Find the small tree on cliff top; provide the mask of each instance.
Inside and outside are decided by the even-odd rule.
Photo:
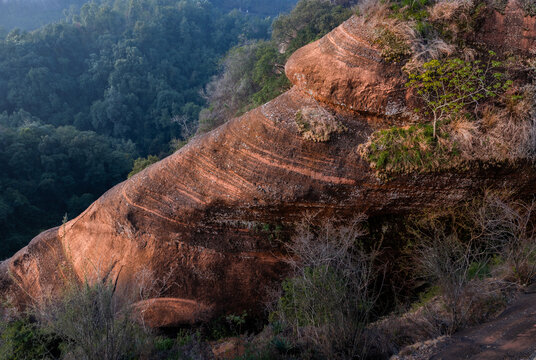
[[[465,61],[458,58],[454,58],[443,61],[432,60],[424,64],[422,72],[409,74],[409,81],[406,86],[415,88],[418,94],[425,104],[425,115],[433,115],[433,137],[437,138],[437,123],[453,115],[458,114],[469,106],[474,105],[475,109],[481,101],[494,97],[508,89],[512,85],[512,80],[505,80],[505,74],[497,70],[502,66],[502,62],[491,60],[484,64],[480,61]],[[496,53],[490,52],[490,58]]]

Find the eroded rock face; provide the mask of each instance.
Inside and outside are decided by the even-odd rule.
[[[488,11],[483,22],[481,31],[475,34],[475,40],[483,43],[488,47],[497,51],[513,54],[519,54],[532,56],[536,55],[536,17],[528,15],[517,0],[507,0],[504,10]]]
[[[456,204],[486,187],[516,189],[520,195],[533,194],[536,171],[528,164],[514,167],[484,168],[475,163],[472,169],[454,173],[416,174],[399,177],[388,182],[380,181],[358,154],[357,149],[384,118],[401,113],[405,105],[404,79],[399,66],[385,63],[374,48],[363,41],[351,19],[324,38],[298,51],[287,64],[287,73],[296,86],[276,99],[192,141],[176,153],[111,189],[79,216],[63,226],[43,233],[10,259],[0,264],[0,294],[21,308],[31,300],[37,301],[51,294],[58,294],[71,277],[83,280],[96,274],[117,280],[119,288],[127,289],[142,278],[150,284],[151,297],[139,305],[151,326],[170,326],[197,322],[223,314],[261,311],[269,288],[288,273],[284,250],[278,238],[291,234],[294,226],[307,214],[314,214],[319,222],[332,217],[351,218],[362,211],[370,215],[400,214]],[[345,132],[333,134],[328,142],[307,141],[300,136],[295,116],[304,109],[326,112],[345,127]]]
[[[399,65],[386,62],[382,59],[380,50],[367,41],[367,36],[357,17],[354,16],[320,40],[310,44],[295,52],[286,64],[286,73],[291,82],[319,101],[351,111],[365,113],[382,117],[384,122],[390,117],[404,115],[407,109],[405,84],[407,80],[404,76]]]

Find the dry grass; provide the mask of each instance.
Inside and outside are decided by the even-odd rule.
[[[474,6],[473,0],[440,0],[433,5],[429,10],[430,18],[431,22],[452,23],[454,19],[459,19],[460,17],[463,19],[468,20],[468,14]]]
[[[449,56],[454,54],[456,50],[455,46],[446,42],[437,35],[430,39],[422,37],[418,37],[413,40],[411,46],[412,52],[412,56],[403,69],[408,73],[413,73],[422,68],[423,64],[431,60],[438,59]]]
[[[482,111],[482,116],[476,121],[472,121],[462,118],[452,121],[445,129],[457,144],[463,158],[469,160],[478,159],[491,162],[503,162],[508,161],[512,162],[522,159],[534,159],[536,155],[536,87],[529,85],[521,89],[518,96],[510,93],[504,95],[501,100],[504,105],[500,107],[488,105]]]
[[[347,131],[346,127],[336,120],[334,116],[327,111],[321,108],[306,107],[298,111],[295,116],[295,122],[298,130],[304,139],[316,142],[328,142],[333,134],[339,134]]]
[[[375,0],[369,0],[361,3],[358,9],[359,14],[358,21],[361,28],[365,30],[367,40],[371,43],[378,45],[381,49],[383,57],[388,61],[399,62],[411,55],[411,47],[417,36],[413,22],[400,20],[392,16],[389,2],[382,2]]]

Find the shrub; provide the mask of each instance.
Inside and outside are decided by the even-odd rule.
[[[298,130],[304,139],[316,142],[328,142],[333,134],[340,134],[347,130],[345,126],[335,119],[328,111],[321,108],[305,108],[298,111],[295,116],[295,122],[298,128]]]
[[[40,328],[39,324],[31,320],[27,315],[7,323],[0,324],[0,360],[10,360],[55,359],[59,357],[59,340],[54,336]]]
[[[444,61],[432,60],[424,64],[421,73],[410,73],[407,86],[415,89],[425,106],[424,115],[432,115],[433,137],[437,137],[437,123],[448,118],[453,118],[471,105],[475,108],[483,101],[489,98],[497,96],[511,86],[512,81],[505,79],[505,74],[498,71],[499,66],[503,66],[501,62],[491,60],[483,65],[479,60],[471,61],[465,61],[455,57]],[[494,52],[490,52],[490,56],[494,56]]]
[[[122,298],[116,294],[116,289],[114,284],[108,281],[98,281],[92,284],[86,283],[75,285],[69,289],[61,300],[51,302],[39,310],[38,314],[40,322],[45,329],[62,340],[64,354],[81,359],[108,360],[131,359],[138,357],[147,350],[150,343],[148,335],[145,330],[135,319],[131,306],[131,299]]]
[[[387,28],[380,28],[376,30],[377,34],[375,38],[374,43],[380,47],[382,57],[386,60],[393,63],[398,63],[402,62],[409,57],[412,53],[411,49],[407,42],[402,38],[396,35],[394,32]]]
[[[234,337],[238,336],[242,333],[245,328],[248,319],[248,315],[245,311],[239,315],[235,314],[231,314],[223,316],[213,320],[209,323],[208,323],[204,332],[207,338],[213,340],[218,340],[229,337]]]
[[[173,339],[169,338],[161,337],[157,337],[154,342],[154,344],[155,350],[160,351],[164,351],[171,350],[176,342]]]
[[[509,292],[513,287],[512,282],[525,286],[536,278],[536,232],[531,219],[535,203],[527,204],[519,201],[509,200],[507,196],[494,193],[486,193],[483,198],[438,216],[424,217],[412,231],[415,237],[415,244],[411,249],[412,256],[420,274],[434,286],[439,288],[442,302],[449,316],[446,331],[450,333],[470,323],[486,317],[504,303],[504,296],[500,293]]]
[[[319,228],[315,228],[309,223],[302,226],[297,236],[289,247],[297,260],[291,262],[296,274],[283,283],[283,293],[277,304],[275,312],[270,316],[292,329],[293,337],[297,342],[316,348],[328,358],[340,358],[344,359],[362,357],[366,354],[365,327],[369,320],[377,298],[376,282],[379,276],[377,265],[378,250],[365,251],[359,239],[365,234],[361,217],[349,226],[336,228],[331,224],[326,224]]]
[[[164,337],[157,337],[154,342],[155,353],[153,353],[150,359],[161,359],[194,360],[214,359],[209,343],[203,340],[199,332],[194,331],[190,329],[181,329],[179,330],[175,339]]]
[[[160,160],[157,156],[151,155],[150,155],[146,158],[137,158],[134,162],[134,163],[133,167],[131,171],[128,175],[128,178],[130,178],[136,174],[140,172],[149,166],[159,161]]]
[[[469,318],[473,303],[476,299],[470,293],[478,283],[474,279],[476,274],[481,273],[487,265],[488,260],[486,253],[482,253],[470,242],[465,242],[459,239],[455,233],[447,233],[440,227],[433,230],[432,238],[420,237],[415,253],[415,261],[422,274],[432,283],[439,287],[445,307],[449,317],[446,331],[452,333],[465,325]]]
[[[536,202],[527,203],[506,199],[495,194],[488,194],[480,208],[474,214],[474,222],[479,233],[477,234],[492,250],[495,256],[494,261],[500,268],[503,277],[509,280],[513,280],[521,285],[527,285],[532,283],[536,276],[536,229],[532,221]]]

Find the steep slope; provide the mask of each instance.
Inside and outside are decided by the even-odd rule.
[[[421,343],[421,347],[412,346],[403,350],[404,354],[393,357],[393,359],[402,360],[439,359],[446,360],[469,359],[533,359],[536,354],[536,344],[534,340],[536,333],[536,311],[534,307],[536,293],[527,293],[522,295],[511,304],[495,319],[483,324],[466,329],[450,337],[441,337],[432,341]]]
[[[535,169],[529,164],[520,163],[515,166],[489,167],[475,162],[470,170],[404,175],[387,182],[380,181],[356,151],[374,129],[405,120],[407,98],[401,66],[386,63],[381,57],[379,50],[365,40],[358,23],[352,18],[322,39],[299,50],[287,63],[287,75],[296,86],[285,94],[203,136],[196,138],[178,152],[111,189],[77,218],[58,228],[44,232],[14,256],[0,265],[0,293],[19,308],[32,299],[39,301],[50,294],[57,294],[73,276],[80,280],[97,276],[117,279],[118,287],[124,291],[142,278],[150,297],[141,305],[147,319],[153,326],[169,326],[199,321],[225,313],[239,313],[244,310],[260,311],[271,284],[280,280],[287,272],[284,247],[280,241],[292,233],[294,226],[307,214],[313,214],[319,222],[334,216],[348,219],[363,211],[369,215],[401,214],[456,204],[484,188],[490,187],[515,189],[520,196],[534,193]],[[313,142],[301,136],[297,122],[298,114],[319,114],[346,130],[333,134],[328,142]]]

